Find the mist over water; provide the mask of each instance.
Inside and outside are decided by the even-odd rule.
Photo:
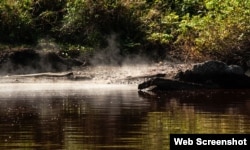
[[[8,75],[2,76],[0,80],[0,148],[6,149],[91,149],[156,149],[160,146],[166,150],[168,143],[166,139],[169,132],[162,129],[158,130],[152,123],[157,125],[159,120],[162,120],[167,127],[168,118],[162,117],[154,112],[162,111],[154,106],[154,99],[148,99],[138,94],[137,85],[146,79],[127,80],[127,77],[131,77],[152,74],[163,73],[172,74],[177,70],[173,64],[169,62],[159,63],[152,63],[145,57],[132,57],[122,58],[120,51],[119,46],[116,42],[116,36],[114,35],[108,39],[108,46],[91,59],[91,65],[72,68],[73,75],[86,76],[91,76],[92,80],[80,81],[73,81],[63,77],[20,77]],[[58,47],[48,43],[45,39],[38,46],[41,51],[46,51],[52,49],[57,49]],[[151,141],[154,134],[158,137],[156,141]],[[46,63],[42,65],[46,68]]]
[[[114,33],[107,37],[107,46],[104,48],[96,50],[96,54],[95,52],[93,58],[91,58],[90,63],[95,66],[96,65],[106,65],[117,66],[143,64],[148,64],[152,63],[148,57],[144,56],[143,57],[143,53],[137,55],[133,55],[127,54],[126,56],[122,55],[121,48],[120,50],[120,45],[118,41],[118,35]]]
[[[126,80],[126,78],[131,77],[145,75],[149,75],[161,73],[165,73],[171,75],[178,71],[179,67],[172,62],[156,63],[149,61],[149,59],[145,57],[137,55],[138,56],[132,56],[122,57],[120,52],[119,45],[116,41],[117,36],[114,34],[107,39],[108,43],[107,47],[101,50],[97,50],[93,57],[89,59],[91,64],[89,66],[75,67],[67,71],[72,71],[75,75],[91,77],[93,79],[88,81],[88,83],[115,84],[134,84],[136,85],[144,81],[144,79],[133,80],[131,81]],[[0,79],[0,83],[52,83],[54,84],[58,82],[62,83],[63,82],[71,82],[64,78],[49,78],[43,77],[39,78],[33,77],[23,77],[21,78],[9,76],[4,76]],[[58,46],[53,43],[53,40],[51,44],[49,39],[45,39],[40,41],[37,47],[40,51],[44,52],[52,50],[57,52]],[[49,71],[50,69],[51,65],[47,64],[43,64],[39,62],[39,66],[43,66],[42,69],[47,67]],[[28,68],[30,73],[36,72],[36,70],[32,70],[32,68]],[[22,68],[19,68],[18,73],[22,72]],[[74,84],[80,81],[76,81],[71,83]],[[28,70],[24,68],[26,71],[23,72],[23,75]]]
[[[54,72],[56,68],[60,68],[64,71],[71,71],[76,75],[87,76],[93,78],[90,82],[94,83],[113,84],[139,84],[145,80],[141,79],[130,81],[126,80],[127,77],[131,77],[145,75],[149,75],[161,73],[165,73],[170,78],[175,73],[181,69],[186,68],[177,63],[173,61],[168,61],[157,63],[154,62],[145,56],[141,55],[133,55],[123,56],[120,47],[118,40],[118,35],[114,33],[107,37],[107,47],[99,49],[94,50],[93,56],[89,59],[91,65],[87,66],[72,67],[71,69],[67,70],[67,66],[60,64],[60,59],[58,64],[49,64],[50,60],[54,60],[58,58],[53,55],[49,55],[44,59],[39,57],[49,52],[53,52],[58,53],[62,48],[56,44],[53,39],[47,37],[40,39],[35,49],[39,53],[31,55],[40,55],[38,56],[34,56],[40,58],[25,62],[25,64],[29,63],[29,66],[12,64],[12,61],[8,62],[6,66],[2,68],[0,72],[4,75],[0,80],[0,84],[5,82],[10,83],[43,83],[70,82],[63,78],[13,78],[8,75],[15,74],[27,74],[41,72]],[[18,61],[22,62],[22,59],[18,60]],[[85,57],[80,56],[81,59]],[[14,72],[12,73],[5,73],[7,72]]]
[[[0,149],[61,149],[65,150],[84,149],[92,150],[111,149],[143,150],[148,149],[164,149],[169,150],[169,133],[250,133],[250,120],[249,122],[250,111],[249,90],[239,91],[215,91],[211,90],[207,91],[189,91],[169,92],[162,95],[149,95],[139,94],[136,89],[133,89],[133,85],[93,84],[82,83],[58,83],[53,84],[51,83],[23,83],[8,85],[4,84],[0,85]],[[6,89],[14,89],[10,92]]]
[[[119,65],[120,61],[121,61],[122,57],[120,54],[119,44],[116,41],[116,35],[114,34],[107,39],[107,44],[108,44],[106,48],[98,50],[97,51],[94,55],[92,59],[90,61],[91,64],[94,65],[106,64],[107,65]]]

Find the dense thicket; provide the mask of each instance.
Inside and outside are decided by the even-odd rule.
[[[66,52],[71,50],[78,49],[84,51],[87,49],[95,50],[104,48],[108,45],[107,38],[114,35],[121,54],[149,54],[156,58],[163,58],[168,54],[185,59],[198,59],[215,58],[227,61],[231,61],[246,62],[250,57],[250,1],[246,0],[2,0],[0,3],[0,40],[1,44],[35,44],[39,38],[49,37],[53,39],[59,44],[63,46]]]

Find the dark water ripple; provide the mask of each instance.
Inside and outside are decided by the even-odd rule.
[[[64,87],[54,84],[42,84],[34,86],[22,84],[16,85],[0,86],[0,149],[67,149],[71,150],[84,149],[90,150],[93,149],[154,149],[169,149],[169,133],[250,133],[250,90],[227,90],[185,91],[157,93],[158,94],[137,92],[136,87],[126,86],[117,86],[107,85],[78,87],[68,84]]]

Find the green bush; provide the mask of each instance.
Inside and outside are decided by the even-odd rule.
[[[33,34],[32,25],[32,20],[31,16],[28,11],[30,7],[30,1],[28,0],[22,2],[18,1],[10,0],[2,0],[0,3],[0,40],[4,43],[31,43],[35,42],[36,38]]]
[[[178,40],[176,41],[176,45],[180,51],[185,52],[189,55],[192,55],[197,58],[200,57],[211,56],[218,59],[224,59],[226,57],[244,49],[244,45],[249,38],[250,24],[249,19],[250,21],[250,2],[246,1],[241,3],[241,0],[234,0],[230,1],[224,0],[216,1],[218,0],[206,0],[205,3],[206,9],[209,11],[204,15],[197,15],[192,17],[188,14],[183,18],[180,24]]]
[[[32,17],[32,22],[34,26],[35,29],[38,30],[39,34],[48,34],[55,29],[61,24],[61,21],[66,12],[65,10],[66,0],[28,0],[31,1],[30,5],[29,12]]]
[[[133,12],[123,5],[120,1],[100,0],[100,1],[89,0],[85,1],[78,0],[74,1],[68,1],[66,5],[67,14],[64,17],[62,26],[60,30],[60,36],[62,41],[66,42],[70,42],[82,45],[85,45],[95,47],[103,47],[107,46],[107,40],[106,42],[107,37],[111,34],[116,34],[120,37],[118,42],[125,47],[130,43],[126,42],[133,41],[131,42],[139,41],[141,37],[141,31],[137,28],[140,24]]]
[[[63,7],[65,2],[62,0],[52,0],[54,1],[46,0],[25,0],[21,1],[9,0],[2,0],[0,3],[0,35],[1,33],[0,41],[4,43],[18,44],[19,43],[27,43],[32,44],[36,43],[37,39],[42,36],[46,36],[49,34],[53,35],[52,29],[57,27],[60,23],[64,12]]]
[[[87,49],[95,50],[104,49],[109,46],[107,39],[112,35],[116,35],[116,43],[122,55],[135,54],[146,54],[153,57],[164,59],[167,54],[171,54],[180,58],[201,60],[210,58],[223,59],[229,58],[232,59],[238,58],[249,59],[244,54],[248,53],[250,34],[250,1],[240,0],[138,0],[131,1],[125,0],[24,0],[20,1],[10,0],[1,0],[0,5],[0,44],[6,43],[11,45],[16,44],[35,44],[39,38],[48,37],[54,38],[56,42],[64,47],[63,54],[69,54],[72,49],[84,49],[83,52]]]

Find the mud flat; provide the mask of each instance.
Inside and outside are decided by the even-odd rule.
[[[94,83],[113,84],[134,84],[136,85],[140,83],[156,77],[172,78],[178,71],[183,70],[190,68],[191,64],[173,64],[169,62],[163,63],[154,63],[150,65],[146,64],[133,65],[113,66],[93,66],[73,67],[70,71],[64,72],[46,72],[38,73],[20,74],[16,74],[4,75],[0,76],[0,83],[14,83],[37,82],[58,82],[60,81],[64,82],[69,81],[76,81],[74,82],[82,81],[86,81]]]
[[[140,83],[159,76],[171,79],[172,78],[173,78],[176,73],[181,70],[185,70],[192,67],[192,64],[176,64],[169,62],[163,62],[165,63],[160,62],[162,63],[143,64],[133,65],[111,66],[90,66],[84,67],[81,69],[77,68],[73,70],[74,73],[78,75],[88,76],[92,76],[93,77],[92,81],[95,82],[102,82],[108,84],[138,84]]]

